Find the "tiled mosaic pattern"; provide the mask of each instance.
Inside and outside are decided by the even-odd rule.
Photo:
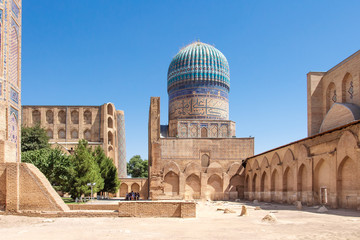
[[[118,165],[119,177],[127,177],[127,171],[126,166],[127,168],[126,161],[126,145],[125,126],[125,119],[124,114],[117,114],[118,122],[117,120],[118,142],[118,160],[119,164]]]
[[[218,83],[228,88],[229,90],[230,84],[229,65],[224,55],[218,50],[212,46],[204,43],[199,42],[195,42],[187,46],[181,50],[179,52],[173,59],[169,67],[168,72],[168,93],[175,86],[180,82],[187,81],[213,81]]]
[[[231,131],[228,131],[231,129],[230,124],[229,122],[221,121],[216,121],[202,122],[194,120],[185,120],[183,121],[179,121],[177,126],[178,130],[178,137],[181,138],[195,138],[202,137],[201,134],[202,131],[205,132],[204,127],[206,130],[207,134],[206,138],[228,138],[232,137],[231,135]]]
[[[18,86],[18,80],[19,76],[18,72],[19,68],[19,51],[18,46],[19,48],[18,34],[17,27],[16,23],[13,22],[11,29],[11,33],[10,38],[11,38],[10,45],[10,81],[13,85]]]
[[[229,65],[224,55],[218,50],[212,46],[201,42],[195,42],[182,49],[173,59],[169,66],[168,75],[169,112],[169,119],[210,119],[227,120],[229,115],[229,110],[228,95],[230,88],[230,82]]]
[[[19,16],[19,12],[20,12],[19,8],[15,2],[14,1],[14,0],[12,2],[11,8],[12,6],[12,11],[15,17],[18,18]]]
[[[18,104],[19,102],[19,93],[12,88],[10,88],[10,98],[14,103]]]

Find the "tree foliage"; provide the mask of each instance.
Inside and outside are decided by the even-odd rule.
[[[25,162],[34,164],[46,177],[54,188],[60,191],[66,192],[70,190],[70,183],[73,177],[74,173],[72,162],[69,156],[65,155],[60,149],[42,148],[42,149],[27,151],[22,153],[22,161]]]
[[[28,127],[22,126],[21,131],[21,151],[24,152],[33,150],[37,150],[45,148],[49,148],[50,146],[48,142],[49,141],[49,137],[47,135],[46,130],[40,127],[40,125],[37,125],[33,127]]]
[[[101,177],[104,179],[104,186],[102,190],[102,192],[116,193],[119,187],[120,183],[118,177],[117,169],[113,163],[112,159],[106,156],[103,149],[99,146],[94,150],[93,154],[95,159],[95,160],[100,168]]]
[[[141,156],[139,155],[134,155],[127,164],[127,170],[128,174],[135,178],[138,177],[147,178],[148,176],[148,160],[142,160]]]
[[[79,140],[78,146],[76,148],[73,155],[71,157],[75,172],[73,180],[72,178],[70,193],[73,199],[81,197],[83,195],[90,195],[91,190],[87,183],[96,183],[93,189],[94,192],[98,192],[102,190],[104,186],[104,180],[101,176],[99,165],[97,163],[90,147],[88,147],[88,142],[85,140]]]

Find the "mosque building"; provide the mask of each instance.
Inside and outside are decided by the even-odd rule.
[[[243,194],[244,182],[240,174],[243,169],[241,162],[248,157],[252,156],[254,152],[254,138],[235,138],[235,122],[229,120],[229,106],[230,76],[229,65],[225,56],[213,46],[200,42],[194,42],[180,50],[172,60],[168,70],[167,87],[169,98],[169,125],[160,126],[160,97],[152,97],[150,105],[149,128],[149,199],[237,199]]]

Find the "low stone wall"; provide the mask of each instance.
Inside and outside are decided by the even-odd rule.
[[[116,204],[68,204],[70,210],[110,210],[117,211],[118,209],[118,205]]]
[[[141,201],[136,201],[132,202],[119,202],[118,207],[118,211],[119,217],[174,217],[189,218],[196,217],[196,203],[192,202],[163,202]]]

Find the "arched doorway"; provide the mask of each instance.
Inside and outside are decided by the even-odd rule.
[[[214,174],[208,179],[207,184],[207,195],[208,199],[213,200],[219,200],[223,199],[223,195],[222,180],[218,175]]]
[[[120,188],[120,197],[126,197],[126,195],[128,192],[128,185],[125,183],[121,183]]]
[[[266,181],[267,176],[265,175],[267,175],[265,171],[264,170],[262,177],[261,176],[260,192],[260,201],[265,201],[265,191],[269,190],[267,188],[267,179]]]
[[[337,186],[338,192],[339,206],[342,208],[356,208],[357,206],[357,181],[358,183],[357,176],[357,168],[355,162],[351,158],[347,157],[343,159],[343,160],[339,166],[338,171],[338,182]]]
[[[330,168],[329,164],[324,161],[324,159],[321,159],[318,163],[315,168],[314,181],[314,200],[316,204],[319,204],[324,202],[325,198],[324,194],[326,194],[324,190],[321,193],[321,189],[327,189],[326,190],[327,195],[328,195],[330,188]],[[321,196],[322,200],[320,198]]]
[[[290,198],[292,198],[291,196],[294,190],[293,177],[293,172],[290,167],[287,167],[284,172],[283,179],[283,197],[284,201],[287,201],[288,203],[292,203],[293,200]]]
[[[279,200],[278,197],[278,192],[279,194],[281,190],[279,185],[280,183],[279,175],[277,170],[275,169],[272,174],[271,179],[271,201],[273,201],[275,202]]]
[[[307,172],[306,168],[304,164],[302,164],[299,169],[298,176],[298,188],[299,200],[304,203],[306,202],[306,191],[307,187],[306,184],[307,176]]]
[[[177,196],[179,193],[179,176],[175,173],[172,171],[171,171],[167,173],[164,178],[164,194],[170,196]]]
[[[201,188],[200,179],[196,174],[191,174],[191,175],[187,177],[186,181],[185,190],[185,198],[188,199],[200,199],[201,192]]]
[[[139,184],[135,183],[134,182],[131,186],[131,191],[136,192],[140,192],[140,188]]]
[[[230,179],[229,194],[229,198],[232,199],[243,199],[244,197],[244,177],[237,174]]]

